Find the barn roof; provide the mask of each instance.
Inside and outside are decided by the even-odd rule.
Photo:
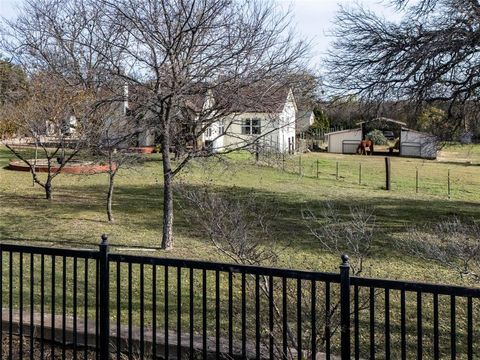
[[[404,122],[384,117],[378,117],[373,119],[360,122],[355,123],[358,125],[360,125],[365,123],[376,122],[388,122],[397,124],[402,126],[406,126],[408,125]]]
[[[361,128],[357,128],[353,129],[348,129],[327,133],[324,135],[334,135],[342,133],[350,132],[354,132],[361,131]]]
[[[423,135],[425,137],[433,138],[437,138],[438,137],[432,134],[416,130],[405,128],[403,128],[402,131],[407,132],[411,132]]]

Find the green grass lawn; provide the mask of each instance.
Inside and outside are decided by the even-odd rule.
[[[444,148],[438,161],[392,157],[392,191],[384,191],[385,181],[384,158],[376,156],[354,156],[314,153],[290,157],[270,165],[262,158],[259,163],[248,153],[233,154],[222,160],[211,159],[191,162],[178,180],[191,188],[208,186],[233,196],[252,196],[272,209],[272,237],[280,255],[276,266],[337,272],[340,261],[338,254],[327,254],[310,234],[302,219],[302,211],[308,209],[319,212],[327,201],[335,203],[345,214],[353,204],[372,208],[377,218],[372,256],[366,262],[365,276],[466,285],[473,285],[468,279],[462,279],[455,273],[434,263],[430,263],[399,250],[395,243],[403,240],[407,228],[454,215],[478,218],[480,213],[480,147],[452,145]],[[209,244],[207,237],[192,224],[182,200],[177,197],[175,204],[175,248],[168,252],[160,250],[162,205],[162,173],[159,155],[149,155],[143,165],[120,172],[116,182],[114,205],[115,224],[108,223],[105,212],[107,175],[60,175],[54,181],[54,199],[50,202],[44,200],[42,188],[32,185],[30,174],[5,169],[12,155],[4,148],[0,148],[0,240],[6,242],[61,247],[97,247],[102,233],[108,233],[113,252],[219,261],[229,261]],[[135,324],[139,324],[139,267],[135,265],[133,278],[134,310],[132,316]],[[146,311],[151,311],[151,268],[145,269]],[[125,295],[128,291],[126,267],[121,270],[122,312],[128,311]],[[171,318],[175,318],[176,294],[175,269],[171,269]],[[413,296],[409,301],[408,323],[415,324],[415,300]],[[188,276],[184,271],[182,304],[188,306]],[[208,303],[214,303],[214,283],[209,276]],[[78,272],[80,297],[84,286],[81,260]],[[56,259],[57,281],[61,281],[61,259]],[[202,295],[195,293],[194,304],[200,312]],[[425,316],[426,335],[431,333],[431,317]],[[160,294],[164,287],[163,276],[159,271],[158,287]],[[69,261],[67,283],[70,289],[73,279]],[[451,194],[447,194],[447,177],[450,170]],[[88,301],[89,313],[93,314],[94,298]],[[115,307],[116,288],[112,288],[112,307]],[[25,275],[29,276],[28,257],[25,257]],[[416,170],[419,174],[419,189],[416,193]],[[47,294],[52,291],[48,281],[44,286]],[[198,272],[195,282],[199,289],[201,276]],[[184,313],[182,321],[187,329],[188,317]],[[67,306],[72,304],[71,292],[68,292]],[[61,297],[57,295],[56,308],[60,309]],[[51,261],[47,259],[46,274],[50,271]],[[3,291],[4,300],[9,297],[6,287]],[[49,311],[49,299],[47,295],[45,311]],[[163,312],[163,305],[159,299],[159,314]],[[17,277],[13,284],[16,290],[19,286]],[[35,299],[40,297],[36,283]],[[209,321],[209,329],[214,326],[212,317]],[[8,280],[8,272],[4,271],[4,281]],[[220,291],[226,292],[224,280]],[[445,316],[445,330],[450,320]],[[36,257],[36,270],[41,262]],[[382,323],[380,307],[378,323]],[[414,350],[415,340],[413,336],[411,345]],[[432,307],[429,303],[424,305],[427,310]],[[146,324],[152,319],[146,314]],[[198,317],[196,327],[202,327]],[[113,265],[112,278],[117,270]],[[465,313],[462,306],[458,314]],[[362,176],[359,183],[360,164]],[[458,335],[464,337],[465,330]]]
[[[237,196],[255,195],[256,199],[271,205],[275,212],[273,235],[280,248],[288,248],[280,255],[279,266],[326,271],[336,271],[339,261],[336,256],[324,253],[300,218],[303,209],[320,210],[326,201],[332,201],[346,212],[351,205],[362,205],[373,209],[377,217],[374,254],[368,261],[368,275],[425,281],[457,283],[462,281],[456,275],[438,266],[434,272],[426,270],[423,261],[398,251],[393,243],[401,239],[407,226],[433,221],[452,215],[478,217],[480,210],[480,166],[480,147],[473,147],[469,150],[455,146],[442,150],[442,162],[392,157],[392,191],[384,191],[385,174],[383,157],[355,156],[314,153],[291,157],[273,167],[263,163],[255,164],[253,157],[245,153],[232,155],[225,161],[210,160],[192,162],[181,176],[181,181],[192,187],[210,186]],[[161,235],[162,193],[162,173],[159,155],[150,156],[143,165],[120,172],[116,182],[114,205],[115,224],[108,223],[104,209],[108,177],[104,174],[86,176],[61,174],[54,181],[54,199],[50,202],[43,199],[42,188],[32,185],[30,174],[6,170],[11,153],[0,147],[0,189],[1,209],[0,237],[5,241],[33,243],[49,246],[90,247],[98,245],[102,233],[108,233],[114,251],[140,253],[161,256],[211,260],[222,258],[211,246],[205,236],[191,225],[191,221],[183,210],[181,202],[176,201],[175,224],[175,250],[168,252],[159,251]],[[455,163],[455,156],[462,151],[462,156],[470,155],[470,164]],[[447,176],[449,169],[451,176],[451,197],[447,197]],[[416,168],[419,174],[419,190],[416,194]],[[362,179],[359,185],[359,168],[361,164]],[[301,161],[302,176],[297,175]],[[336,163],[340,172],[336,180]]]

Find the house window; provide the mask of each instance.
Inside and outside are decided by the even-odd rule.
[[[261,134],[261,123],[260,119],[244,119],[242,123],[242,134],[247,135],[257,135]]]
[[[225,125],[223,121],[222,120],[219,124],[219,135],[224,135],[225,131]]]
[[[206,137],[211,137],[212,135],[212,128],[210,127],[206,129]]]

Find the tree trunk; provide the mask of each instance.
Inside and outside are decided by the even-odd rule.
[[[50,177],[48,178],[45,184],[44,190],[45,188],[46,199],[48,200],[52,200],[52,196],[53,190]]]
[[[172,178],[172,174],[169,153],[169,136],[167,130],[162,137],[162,157],[164,177],[164,187],[163,210],[163,228],[161,248],[167,250],[172,249],[174,241],[173,234],[173,199]]]
[[[114,222],[112,207],[113,194],[114,186],[114,180],[115,174],[110,172],[109,177],[109,185],[107,197],[107,213],[108,221],[110,222]]]
[[[35,154],[33,167],[32,172],[32,187],[36,186],[35,185],[35,175],[37,163],[38,155],[38,143],[36,140],[35,145]]]

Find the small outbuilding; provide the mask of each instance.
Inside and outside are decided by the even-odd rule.
[[[416,157],[428,159],[436,159],[437,155],[437,141],[436,137],[430,134],[425,133],[405,128],[402,128],[401,132],[400,145],[400,156],[409,157]]]
[[[328,147],[328,152],[334,153],[351,154],[356,153],[357,148],[359,144],[362,139],[362,128],[356,129],[350,129],[328,133],[326,134]]]
[[[437,141],[436,136],[407,128],[405,123],[395,120],[381,117],[370,120],[357,123],[359,128],[345,130],[328,133],[326,134],[328,147],[328,152],[332,153],[351,154],[356,154],[358,145],[361,141],[366,139],[368,133],[373,130],[379,130],[392,136],[393,142],[390,146],[384,147],[383,153],[380,147],[375,149],[374,154],[381,155],[395,155],[407,157],[416,157],[428,159],[435,159],[437,156]]]

